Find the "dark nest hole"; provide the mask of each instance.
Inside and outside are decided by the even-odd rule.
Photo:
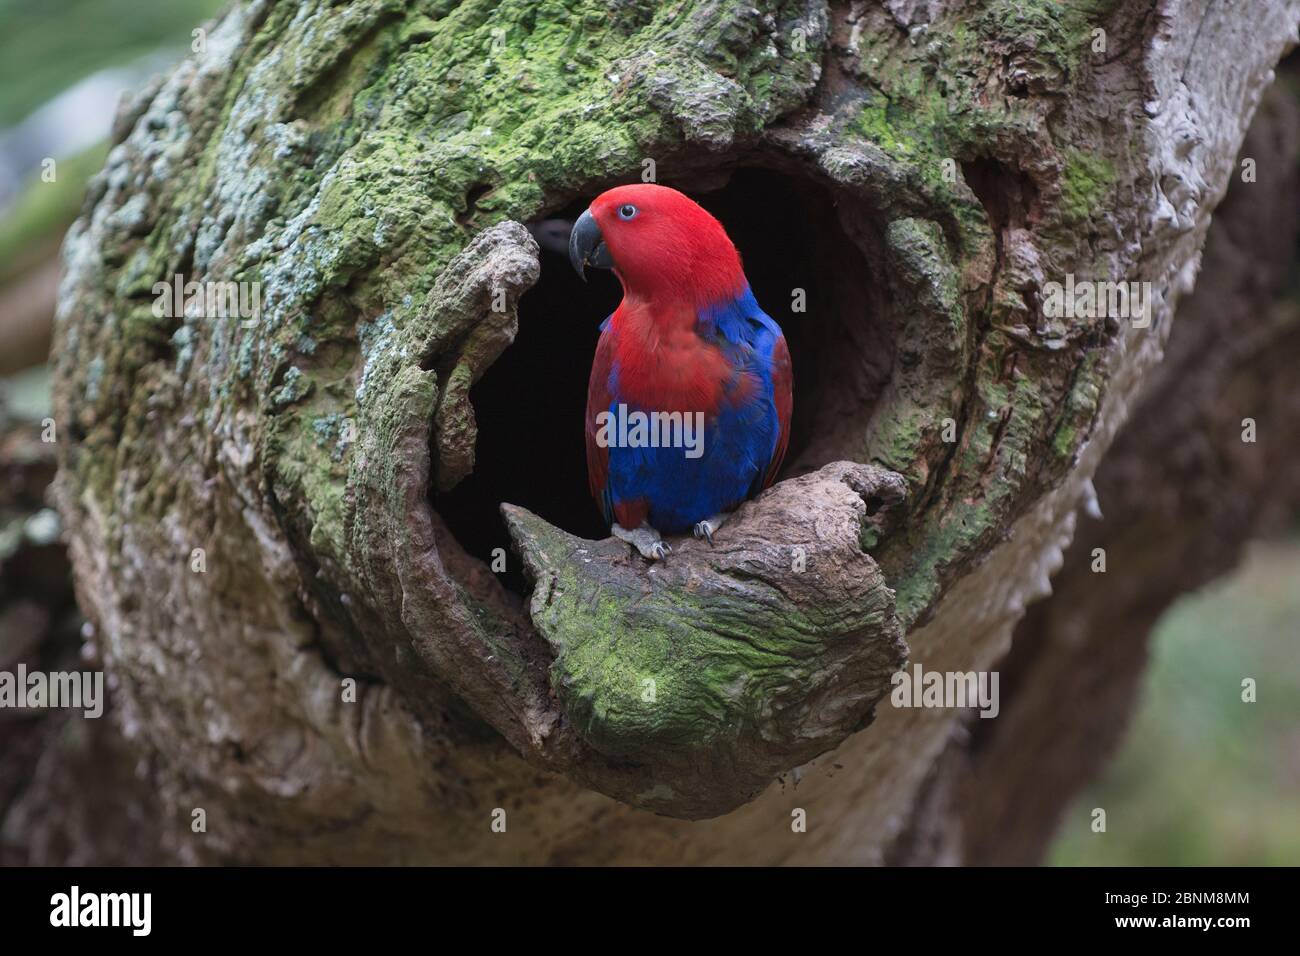
[[[747,166],[733,172],[722,187],[706,191],[675,183],[718,217],[741,252],[747,276],[762,308],[782,325],[791,352],[794,375],[794,415],[790,445],[781,477],[812,471],[830,461],[861,453],[870,410],[890,373],[890,337],[880,314],[888,308],[883,283],[844,229],[831,190],[807,177]],[[611,273],[589,271],[589,283],[581,282],[561,252],[542,249],[540,281],[520,299],[518,336],[471,390],[478,431],[474,472],[450,491],[433,494],[432,504],[465,551],[489,563],[495,548],[512,549],[498,506],[503,502],[520,505],[566,531],[593,540],[609,536],[588,490],[583,427],[589,372],[602,322],[622,297],[617,279]],[[518,560],[512,556],[500,582],[515,593],[528,593]],[[552,213],[553,218],[573,221],[595,194]],[[793,312],[796,288],[806,290],[806,311]],[[853,229],[861,242],[868,230]]]

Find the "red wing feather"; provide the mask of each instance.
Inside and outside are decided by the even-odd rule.
[[[612,520],[606,490],[608,475],[608,448],[600,446],[596,440],[597,430],[596,417],[600,412],[609,410],[612,399],[609,389],[609,380],[613,362],[613,331],[607,326],[599,338],[589,382],[585,427],[587,467],[590,491],[608,520]]]
[[[772,366],[773,398],[778,417],[779,429],[776,445],[763,482],[763,489],[771,485],[783,462],[788,446],[792,408],[792,371],[790,355],[783,335],[774,344],[772,354]]]

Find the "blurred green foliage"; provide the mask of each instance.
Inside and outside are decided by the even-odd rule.
[[[97,70],[129,63],[157,49],[172,48],[178,56],[187,51],[192,29],[218,12],[226,0],[0,0],[0,130],[17,121]],[[85,182],[102,166],[106,147],[99,143],[73,156],[59,157],[58,178],[52,183],[42,182],[37,169],[0,222],[0,286],[46,255],[78,212],[84,196]]]
[[[52,413],[51,390],[51,372],[48,365],[41,365],[7,377],[0,377],[0,421],[5,415],[33,422],[39,422]]]
[[[1300,542],[1253,545],[1237,573],[1173,605],[1153,635],[1153,654],[1143,694],[1125,742],[1107,771],[1068,811],[1049,861],[1059,865],[1300,865]],[[1091,832],[1091,810],[1099,806],[1107,811],[1107,833]],[[1256,679],[1257,703],[1242,702],[1242,679]]]
[[[220,10],[226,0],[0,0],[0,129],[13,124],[56,95],[99,70],[125,64],[161,47],[174,45],[180,52],[187,51],[191,30]]]
[[[46,246],[56,241],[76,216],[84,199],[87,180],[103,166],[107,150],[105,143],[99,143],[73,157],[59,161],[55,182],[45,183],[35,177],[0,223],[0,286],[33,263],[31,259],[49,254]]]

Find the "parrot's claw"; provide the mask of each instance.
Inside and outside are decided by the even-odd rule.
[[[713,536],[722,526],[731,515],[725,513],[720,513],[708,519],[698,522],[694,525],[693,532],[695,537],[708,539],[709,545],[713,545]]]
[[[633,546],[648,561],[664,560],[671,551],[671,547],[664,541],[656,530],[645,524],[633,530],[626,529],[615,522],[611,529],[614,536]]]

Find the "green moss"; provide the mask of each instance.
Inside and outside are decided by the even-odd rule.
[[[1103,377],[1101,353],[1093,351],[1085,356],[1064,401],[1057,425],[1052,435],[1050,447],[1056,461],[1052,463],[1059,469],[1072,465],[1075,456],[1088,435],[1100,404]]]
[[[763,19],[745,4],[719,4],[703,17],[693,5],[631,2],[612,8],[598,0],[549,0],[542,2],[472,0],[450,8],[424,3],[400,16],[320,9],[302,26],[318,32],[312,44],[256,82],[292,91],[296,128],[251,141],[243,155],[219,136],[208,141],[196,169],[199,194],[232,177],[232,154],[262,173],[257,200],[279,211],[266,240],[285,250],[260,264],[260,279],[277,293],[265,310],[264,328],[239,344],[239,369],[261,390],[282,379],[291,360],[316,406],[349,377],[359,409],[335,411],[367,421],[367,409],[391,400],[386,382],[445,333],[428,325],[419,308],[437,277],[474,234],[503,218],[527,221],[596,177],[639,176],[643,158],[657,159],[661,177],[671,178],[670,154],[689,138],[721,142],[759,128],[772,113],[794,107],[809,89],[821,52],[817,33],[802,51],[775,48],[765,38]],[[305,494],[341,477],[317,456],[341,457],[336,445],[297,441],[280,446],[285,474],[299,481],[316,474]],[[384,315],[391,328],[382,348],[359,363],[339,360],[355,347],[357,330]],[[242,61],[225,106],[227,127],[240,121],[251,64]],[[297,26],[277,10],[262,28],[267,43],[284,43]],[[724,111],[678,110],[691,97],[724,93]],[[291,420],[312,413],[280,391],[279,414]],[[295,348],[304,336],[316,343],[340,342],[345,350]],[[783,45],[802,9],[794,5],[780,37]],[[302,170],[295,157],[315,151],[316,169]],[[167,249],[167,228],[156,228],[152,239]],[[353,47],[356,55],[335,61],[331,51]],[[317,427],[305,417],[290,433]]]
[[[894,107],[895,117],[890,120],[890,103],[877,101],[861,110],[855,129],[892,156],[901,159],[915,158],[922,150],[924,146],[912,130],[905,130],[898,124],[900,119],[899,110]]]
[[[953,222],[965,251],[979,249],[989,238],[985,209],[957,185],[964,161],[987,156],[992,144],[1032,131],[1039,118],[1019,101],[1002,97],[991,101],[980,77],[987,72],[988,40],[960,20],[934,27],[924,47],[900,46],[873,34],[870,46],[860,51],[873,88],[864,103],[854,112],[846,130],[869,141],[897,164],[894,172],[927,197],[936,213]]]
[[[609,757],[660,761],[692,768],[681,781],[689,786],[698,769],[722,758],[748,767],[761,758],[751,750],[777,722],[802,719],[802,694],[838,679],[827,672],[826,647],[848,634],[865,635],[883,655],[905,653],[901,642],[895,644],[891,596],[882,586],[868,599],[850,605],[798,608],[780,599],[781,582],[789,573],[781,556],[748,564],[743,584],[709,574],[687,582],[652,573],[641,580],[645,591],[634,602],[626,599],[627,580],[615,586],[605,574],[623,575],[621,562],[610,556],[623,546],[594,545],[569,536],[528,513],[512,508],[508,515],[514,537],[538,582],[531,609],[533,620],[555,652],[550,676],[567,714],[587,742]],[[816,752],[827,744],[810,738],[802,744]]]
[[[868,458],[891,470],[905,474],[914,485],[923,481],[924,476],[915,474],[914,470],[915,463],[922,458],[920,453],[924,445],[932,440],[931,434],[934,418],[931,412],[914,404],[900,402],[887,410],[887,415],[878,415],[868,439],[867,452]]]
[[[896,576],[895,582],[897,614],[905,628],[909,628],[939,595],[941,574],[964,554],[974,547],[985,533],[994,512],[986,503],[964,502],[954,506],[938,525],[913,538],[913,545],[916,549],[907,571]]]
[[[1008,46],[1019,59],[1019,64],[1040,78],[1068,75],[1076,71],[1079,61],[1090,49],[1094,29],[1102,28],[1106,18],[1116,5],[1117,0],[994,0],[977,19],[977,28],[984,41]]]
[[[1082,223],[1107,208],[1107,193],[1115,183],[1115,172],[1112,163],[1104,156],[1086,153],[1079,150],[1068,150],[1065,155],[1065,162],[1061,176],[1061,194],[1060,207],[1062,219],[1067,223]]]
[[[590,602],[555,601],[539,614],[539,624],[555,644],[556,658],[552,668],[553,681],[564,699],[566,711],[593,745],[612,756],[633,756],[639,750],[706,750],[723,737],[743,734],[743,725],[757,723],[779,689],[798,679],[802,665],[791,653],[816,633],[807,622],[752,618],[752,605],[732,607],[717,600],[698,602],[687,592],[656,588],[643,607],[628,607],[625,602],[602,596]],[[577,593],[584,585],[570,573],[554,585],[560,593]],[[705,630],[692,623],[705,618],[711,623]]]
[[[969,556],[999,543],[1006,516],[1022,500],[1031,478],[1044,487],[1069,468],[1077,444],[1085,439],[1100,400],[1099,375],[1100,353],[1089,356],[1069,382],[1056,385],[1050,355],[1018,355],[1022,373],[1009,376],[1001,374],[1016,346],[1004,333],[995,330],[986,338],[980,351],[971,399],[963,415],[958,442],[944,468],[959,479],[949,481],[943,505],[931,512],[943,515],[939,521],[909,525],[878,550],[879,558],[897,592],[897,614],[905,626],[911,626],[937,597],[950,572]],[[1030,461],[1044,434],[1052,436],[1054,458],[1031,474]],[[918,440],[934,440],[933,434],[923,434]]]

